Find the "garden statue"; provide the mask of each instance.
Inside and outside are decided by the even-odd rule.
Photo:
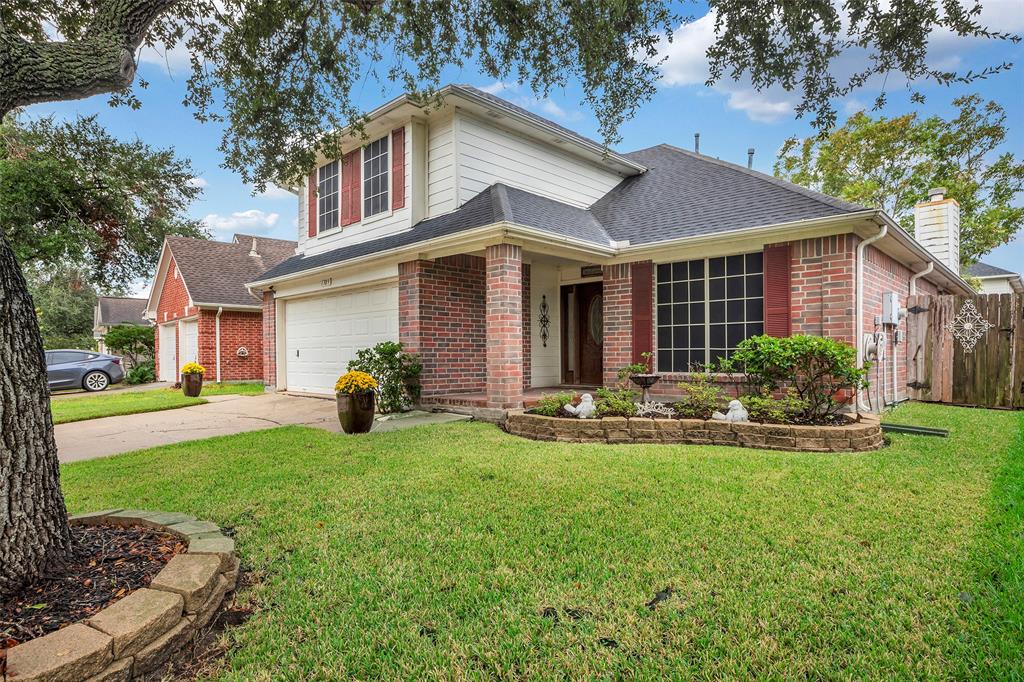
[[[590,393],[584,393],[581,397],[581,401],[579,405],[575,406],[570,403],[565,405],[563,409],[581,419],[586,419],[593,418],[596,413],[596,407],[594,403],[593,398]]]
[[[732,422],[744,422],[749,421],[749,417],[748,413],[739,400],[734,399],[729,402],[728,407],[728,412],[724,414],[718,411],[714,412],[712,416],[713,420]]]

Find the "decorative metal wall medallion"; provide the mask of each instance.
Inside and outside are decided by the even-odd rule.
[[[540,328],[540,336],[544,347],[547,347],[547,343],[549,336],[549,328],[550,322],[549,311],[549,307],[546,299],[546,295],[542,295],[542,299],[540,305],[540,314],[539,318]]]
[[[946,325],[946,329],[960,342],[965,353],[972,353],[977,343],[994,325],[980,315],[972,300],[966,300],[959,313]]]

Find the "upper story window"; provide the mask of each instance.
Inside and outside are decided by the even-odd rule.
[[[657,371],[662,372],[687,372],[729,357],[741,341],[764,332],[763,256],[762,251],[748,254],[694,260],[657,265]]]
[[[333,161],[318,168],[318,217],[318,231],[323,231],[339,226],[339,161]]]
[[[369,217],[389,210],[389,138],[385,136],[367,145],[363,151],[363,218]]]

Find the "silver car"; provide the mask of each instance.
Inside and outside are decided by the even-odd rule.
[[[109,385],[121,382],[125,375],[120,357],[89,351],[63,349],[46,351],[46,359],[49,387],[52,390],[81,388],[91,392],[106,390]]]

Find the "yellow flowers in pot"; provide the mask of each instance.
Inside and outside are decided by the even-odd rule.
[[[205,373],[205,368],[199,364],[195,362],[189,362],[184,365],[181,370],[181,374],[199,374],[201,375]]]
[[[378,386],[377,382],[371,375],[364,372],[352,370],[341,376],[337,381],[335,385],[335,392],[354,394],[355,393],[375,390]]]

